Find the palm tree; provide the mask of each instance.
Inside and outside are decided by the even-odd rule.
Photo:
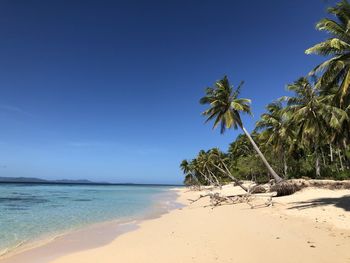
[[[190,162],[189,164],[188,159],[187,161],[186,159],[182,161],[180,165],[180,169],[182,170],[185,175],[186,175],[190,173],[191,173]]]
[[[203,173],[201,169],[202,169],[201,165],[198,159],[199,158],[194,158],[191,162],[191,168],[193,173],[199,178],[201,178],[198,180],[205,183],[210,185],[214,183],[213,182],[205,173]]]
[[[265,144],[268,148],[272,147],[273,152],[282,158],[284,174],[286,179],[288,175],[287,156],[288,147],[291,143],[291,129],[287,129],[286,123],[288,119],[286,114],[284,114],[283,110],[283,106],[281,101],[277,101],[266,105],[267,112],[261,115],[260,120],[256,124],[256,130],[263,130],[259,135],[259,140],[266,143]]]
[[[212,171],[211,172],[212,168],[209,158],[209,153],[204,151],[205,150],[201,150],[196,158],[198,162],[198,171],[207,177],[210,182],[210,184],[220,186],[220,183],[218,179]]]
[[[319,91],[311,85],[307,78],[302,77],[286,88],[295,93],[294,97],[286,98],[288,105],[285,111],[289,111],[291,115],[289,127],[296,128],[298,140],[307,147],[314,147],[316,177],[320,177],[320,168],[319,151],[328,138],[330,133],[334,133],[335,130],[341,129],[343,121],[348,118],[345,111],[330,104],[327,96],[320,96]]]
[[[233,161],[235,159],[242,156],[247,156],[251,155],[254,150],[250,142],[245,135],[241,134],[237,136],[234,142],[230,143],[228,151],[228,153]]]
[[[232,128],[236,129],[240,127],[246,135],[255,149],[270,173],[277,183],[283,181],[272,168],[248,132],[243,125],[240,115],[241,112],[251,114],[250,101],[249,99],[239,98],[240,90],[243,82],[234,90],[230,84],[226,75],[224,78],[216,82],[214,87],[210,87],[206,89],[206,95],[200,101],[201,104],[208,104],[211,106],[201,114],[208,117],[207,118],[206,122],[215,119],[213,128],[216,128],[220,124],[221,129],[220,130],[222,134],[226,129]]]
[[[349,102],[350,86],[350,3],[346,0],[342,0],[334,7],[328,8],[328,12],[336,17],[336,21],[328,18],[323,19],[317,23],[316,28],[319,30],[325,31],[332,37],[310,48],[305,51],[306,54],[314,54],[331,57],[316,67],[310,73],[310,75],[315,75],[321,73],[322,76],[320,77],[316,86],[322,89],[330,89],[336,84],[338,85],[337,98],[340,104],[346,108]]]
[[[227,155],[222,152],[217,148],[214,148],[209,151],[208,152],[211,163],[214,167],[218,169],[218,171],[222,173],[223,175],[228,177],[231,179],[245,191],[248,192],[249,190],[237,179],[232,175],[228,167],[229,159]]]
[[[199,183],[199,182],[196,176],[193,172],[192,166],[190,162],[187,161],[189,160],[183,160],[180,165],[180,168],[183,172],[185,176],[185,182],[186,186],[188,184],[193,185],[195,181],[198,185]]]

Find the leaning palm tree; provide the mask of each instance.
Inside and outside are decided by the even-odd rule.
[[[199,154],[199,155],[190,162],[190,165],[192,173],[198,178],[200,182],[204,182],[204,184],[209,185],[215,185],[215,184],[211,176],[206,173],[203,169],[203,162],[202,162],[200,154],[201,154],[201,150]],[[203,149],[202,151],[204,152]]]
[[[217,148],[214,148],[208,151],[209,159],[211,163],[214,167],[218,169],[219,172],[228,177],[232,180],[245,191],[247,192],[250,190],[244,186],[241,182],[232,175],[228,167],[228,165],[229,159],[227,155],[222,152]]]
[[[281,101],[276,101],[271,103],[266,106],[267,112],[261,115],[260,120],[256,124],[256,130],[260,130],[262,131],[259,135],[259,141],[264,142],[265,146],[272,150],[276,154],[281,157],[283,165],[284,175],[286,179],[288,176],[287,152],[292,140],[291,132],[292,130],[287,128],[288,115],[283,112],[283,106]]]
[[[249,99],[239,98],[241,85],[242,87],[243,81],[235,90],[230,84],[226,75],[224,78],[216,82],[214,87],[210,87],[206,89],[206,96],[200,99],[200,104],[208,104],[211,106],[201,114],[207,117],[206,123],[207,122],[214,119],[214,124],[213,128],[216,128],[219,124],[221,133],[224,133],[226,129],[232,128],[236,129],[240,127],[246,135],[267,168],[269,172],[277,183],[283,181],[272,168],[248,132],[243,125],[240,115],[241,112],[251,114],[250,101]]]
[[[215,186],[220,186],[220,183],[218,179],[212,171],[212,169],[211,164],[209,158],[209,153],[204,151],[205,150],[201,150],[196,158],[198,163],[198,171],[207,177],[210,182],[211,185]]]
[[[337,98],[342,107],[346,108],[349,102],[350,88],[350,3],[346,0],[342,0],[334,7],[328,8],[328,12],[337,18],[334,20],[327,18],[323,19],[317,23],[316,28],[319,30],[326,31],[331,37],[324,41],[310,48],[305,51],[306,54],[315,54],[324,56],[328,58],[327,60],[316,67],[310,73],[310,75],[321,75],[316,86],[322,89],[331,89],[334,85],[338,85]]]

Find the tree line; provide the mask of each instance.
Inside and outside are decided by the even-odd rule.
[[[306,50],[305,54],[314,54],[323,56],[327,59],[308,73],[287,86],[289,95],[277,99],[266,106],[266,111],[256,123],[254,131],[250,134],[246,129],[242,121],[241,114],[251,114],[250,100],[239,96],[243,81],[236,88],[231,83],[226,75],[211,87],[206,88],[204,97],[200,99],[200,103],[209,107],[201,114],[206,117],[206,122],[212,121],[214,128],[219,127],[222,134],[227,129],[240,129],[244,132],[230,144],[227,152],[222,152],[217,147],[207,151],[201,150],[193,159],[181,161],[180,167],[185,176],[184,183],[188,185],[215,185],[219,186],[227,182],[234,181],[238,183],[241,178],[263,182],[272,179],[277,183],[290,178],[299,178],[303,177],[314,178],[346,179],[350,178],[350,149],[349,145],[350,135],[350,3],[346,0],[342,0],[333,7],[328,8],[328,12],[333,18],[324,18],[317,23],[316,29],[327,32],[330,37]]]

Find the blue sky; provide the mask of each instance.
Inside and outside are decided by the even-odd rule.
[[[315,31],[314,27],[317,21],[326,15],[325,8],[335,1],[309,0],[229,1],[28,1],[0,1],[0,176],[30,176],[52,179],[68,178],[100,181],[150,183],[180,183],[182,179],[178,166],[181,159],[193,157],[199,150],[218,146],[224,151],[240,131],[229,131],[223,136],[206,124],[200,114],[204,108],[198,102],[206,87],[211,85],[226,73],[235,84],[245,79],[242,96],[251,98],[254,117],[243,117],[248,130],[252,130],[256,121],[267,103],[285,94],[285,85],[305,74],[319,62],[321,58],[305,55],[304,50],[327,37],[324,33]]]

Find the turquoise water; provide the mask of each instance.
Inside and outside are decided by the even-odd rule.
[[[30,242],[45,236],[55,235],[84,226],[95,223],[117,219],[136,218],[149,212],[155,204],[156,200],[165,199],[170,187],[149,186],[75,185],[51,185],[29,184],[0,184],[0,254],[13,248],[21,244]]]

